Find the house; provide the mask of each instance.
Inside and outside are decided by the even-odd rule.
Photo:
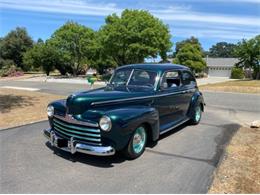
[[[97,74],[97,70],[92,68],[89,68],[86,72],[87,77],[88,76],[92,76]]]
[[[231,70],[235,65],[238,61],[238,59],[236,58],[207,58],[209,57],[203,59],[206,61],[207,66],[206,73],[207,73],[209,77],[230,77],[231,75]]]

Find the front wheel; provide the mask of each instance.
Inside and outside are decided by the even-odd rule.
[[[124,155],[129,159],[135,159],[141,156],[143,153],[144,152],[147,140],[147,136],[146,129],[142,126],[141,126],[136,129],[127,146],[124,150]]]
[[[190,119],[191,123],[191,124],[195,125],[199,123],[201,119],[202,113],[201,105],[200,104],[196,104],[196,106],[195,106],[193,111],[192,112],[191,121]]]

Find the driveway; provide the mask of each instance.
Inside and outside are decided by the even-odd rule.
[[[247,122],[260,115],[260,96],[256,95],[221,93],[208,93],[204,93],[207,106],[200,125],[194,126],[189,126],[186,124],[170,132],[162,137],[156,146],[147,148],[142,157],[132,161],[125,160],[122,156],[118,155],[110,157],[98,157],[81,154],[72,155],[68,153],[51,148],[41,133],[42,129],[48,127],[47,121],[1,131],[0,134],[0,162],[1,166],[0,189],[0,193],[206,193],[212,181],[213,173],[221,158],[225,145],[240,126],[240,123]],[[247,121],[239,121],[242,115],[247,116]]]

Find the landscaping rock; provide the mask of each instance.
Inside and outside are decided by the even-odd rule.
[[[253,121],[251,124],[251,128],[259,128],[260,126],[260,120],[255,120],[257,121]]]

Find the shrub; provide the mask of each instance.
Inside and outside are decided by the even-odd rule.
[[[0,71],[0,76],[3,77],[13,77],[22,76],[24,74],[21,70],[21,69],[16,66],[12,64],[8,64],[10,65],[5,65]]]
[[[15,64],[13,60],[8,59],[4,59],[0,57],[0,69],[4,68],[6,66],[10,66]]]
[[[101,80],[104,81],[109,81],[110,78],[112,74],[108,73],[107,74],[103,74],[101,77]]]
[[[243,79],[245,77],[245,73],[244,73],[243,69],[235,67],[233,69],[232,67],[231,74],[231,78],[234,79]]]

